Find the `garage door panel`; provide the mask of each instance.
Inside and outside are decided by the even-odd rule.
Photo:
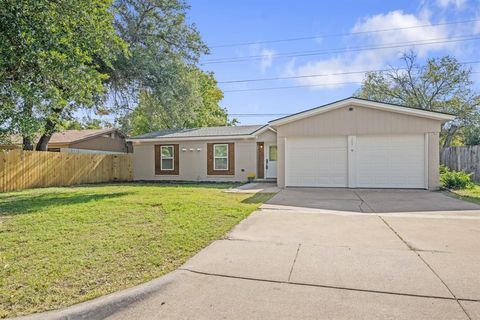
[[[425,188],[425,162],[424,139],[423,135],[402,135],[400,136],[361,136],[357,137],[357,156],[356,161],[357,167],[356,174],[358,187],[387,188]]]
[[[286,149],[286,186],[333,187],[347,187],[349,183],[349,175],[354,183],[350,186],[373,188],[425,188],[425,142],[423,133],[416,135],[394,135],[356,136],[355,152],[348,157],[348,137],[298,138],[288,138]]]
[[[287,166],[286,175],[287,186],[333,187],[346,187],[348,181],[347,168],[348,164],[347,155],[347,141],[346,137],[331,137],[329,138],[309,138],[289,139],[287,143],[286,154],[286,162]]]

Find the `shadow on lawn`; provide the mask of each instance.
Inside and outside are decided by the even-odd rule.
[[[233,183],[223,182],[200,182],[178,181],[139,181],[131,183],[134,186],[160,186],[169,187],[176,188],[174,187],[185,188],[195,188],[218,189],[225,189],[234,188],[242,185],[245,183],[239,183],[231,182]]]
[[[258,204],[263,203],[267,201],[275,195],[277,193],[256,193],[250,197],[243,200],[241,202],[245,204]]]
[[[115,193],[95,194],[75,194],[53,193],[48,193],[31,196],[32,195],[19,195],[4,197],[5,198],[0,197],[0,216],[7,216],[32,213],[35,213],[46,208],[53,206],[60,206],[84,203],[111,198],[116,198],[130,194],[129,192],[113,192]]]

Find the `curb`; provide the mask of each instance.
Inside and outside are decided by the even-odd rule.
[[[161,277],[139,285],[103,296],[84,302],[61,309],[12,318],[6,320],[81,320],[85,319],[94,320],[100,320],[112,315],[117,312],[147,297],[152,294],[163,290],[176,279],[178,271],[173,271]]]

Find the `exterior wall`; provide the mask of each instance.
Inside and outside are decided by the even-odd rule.
[[[436,190],[440,188],[439,175],[440,177],[439,168],[440,163],[439,156],[440,158],[439,149],[439,133],[428,133],[428,186],[430,190]]]
[[[108,151],[128,153],[128,145],[124,138],[115,133],[115,137],[113,138],[109,137],[97,136],[87,140],[79,141],[81,142],[72,143],[68,145],[69,148],[78,149],[99,150]],[[49,148],[56,147],[55,144],[49,144]]]
[[[155,175],[155,171],[154,144],[167,144],[170,142],[156,142],[134,143],[134,180],[156,180],[201,181],[246,181],[248,172],[256,172],[256,144],[257,140],[253,139],[247,140],[222,140],[217,143],[233,142],[235,150],[235,174],[232,176],[222,176],[218,175],[212,176],[207,175],[207,142],[218,142],[213,140],[207,141],[179,141],[169,143],[179,143],[179,175]]]
[[[257,141],[258,142],[275,142],[277,139],[277,134],[271,130],[268,130],[258,136]]]
[[[277,127],[278,136],[323,136],[348,135],[391,134],[440,132],[440,121],[392,112],[357,106],[353,105],[344,107],[314,116],[285,124]],[[353,111],[349,111],[349,107],[353,107]]]
[[[171,141],[167,142],[159,140],[158,142],[133,142],[134,156],[134,180],[156,180],[201,181],[247,181],[247,174],[251,172],[256,173],[257,164],[256,145],[257,142],[276,142],[276,133],[270,130],[267,130],[256,138],[238,140],[212,140],[190,141]],[[231,176],[209,176],[207,173],[207,143],[218,143],[224,143],[233,142],[235,145],[235,175]],[[159,144],[168,144],[170,143],[179,144],[180,154],[179,153],[180,170],[179,175],[155,175],[154,145]]]
[[[441,128],[441,121],[363,107],[352,104],[347,106],[314,116],[275,127],[277,131],[277,144],[279,149],[278,174],[277,180],[280,187],[285,187],[285,145],[288,144],[288,137],[329,136],[367,135],[382,134],[403,134],[428,133],[428,175],[429,189],[433,189],[438,188],[439,184],[438,177],[439,155],[438,134]],[[348,111],[350,107],[354,107],[352,111]]]

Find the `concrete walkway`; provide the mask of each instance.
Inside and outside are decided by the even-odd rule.
[[[480,206],[454,199],[439,192],[388,190],[289,189],[281,192],[240,224],[223,240],[216,241],[192,258],[180,269],[169,275],[170,281],[160,290],[112,315],[109,319],[367,319],[480,319]]]

